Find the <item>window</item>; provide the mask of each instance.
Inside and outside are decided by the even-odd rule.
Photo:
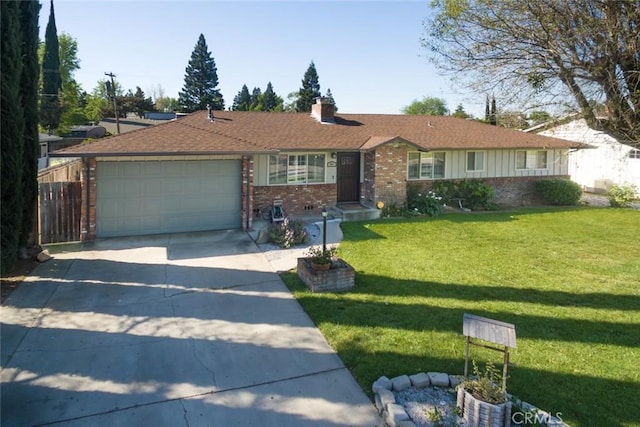
[[[541,150],[529,150],[525,151],[523,150],[521,151],[516,151],[516,170],[533,169],[547,169],[547,151]]]
[[[480,151],[468,151],[467,154],[467,164],[466,171],[471,172],[484,171],[484,152]]]
[[[636,149],[633,149],[629,152],[628,157],[631,159],[640,159],[640,150]]]
[[[325,154],[279,154],[279,155],[269,155],[269,185],[286,184],[294,184],[321,183],[325,182]]]
[[[445,152],[408,152],[408,179],[429,179],[444,178],[445,174]]]

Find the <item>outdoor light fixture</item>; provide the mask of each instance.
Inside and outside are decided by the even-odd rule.
[[[331,158],[334,159],[336,158],[337,154],[336,152],[332,152],[331,154]]]
[[[327,222],[327,217],[328,213],[325,207],[323,207],[321,213],[322,211],[323,223],[323,253],[326,252],[326,242]]]

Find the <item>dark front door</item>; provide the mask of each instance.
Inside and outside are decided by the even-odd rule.
[[[337,203],[359,202],[359,190],[360,168],[360,152],[355,152],[351,153],[337,153]]]

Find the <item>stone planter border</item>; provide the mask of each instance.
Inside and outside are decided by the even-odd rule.
[[[375,405],[387,426],[392,427],[416,427],[402,405],[397,404],[394,396],[393,391],[400,391],[410,387],[423,388],[431,386],[455,388],[463,380],[463,376],[459,375],[451,375],[444,373],[431,372],[427,373],[420,373],[408,376],[403,375],[390,379],[385,376],[381,377],[373,383],[372,390],[375,395]],[[558,421],[547,425],[557,427],[571,427],[565,423],[552,417],[551,415],[529,403],[522,401],[519,403],[525,411],[549,415],[549,419]]]

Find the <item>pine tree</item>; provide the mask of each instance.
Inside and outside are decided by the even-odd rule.
[[[47,129],[55,129],[59,126],[61,115],[61,107],[59,98],[59,94],[62,88],[62,84],[60,68],[59,49],[55,19],[53,0],[51,0],[49,19],[46,29],[45,36],[45,49],[42,67],[42,79],[43,83],[40,106],[40,124]]]
[[[495,96],[493,96],[491,104],[490,119],[490,124],[495,126],[496,124],[497,126],[497,113]]]
[[[320,87],[318,75],[313,60],[304,75],[302,82],[302,86],[298,93],[298,98],[296,102],[296,110],[299,112],[311,112],[311,106],[315,103],[315,99],[320,96]]]
[[[215,110],[224,110],[224,102],[223,97],[219,89],[217,89],[218,83],[217,69],[213,58],[208,50],[205,38],[201,33],[192,54],[191,58],[185,72],[185,82],[182,90],[179,94],[179,103],[185,112],[192,112],[206,109],[208,104]]]
[[[338,108],[335,102],[335,100],[330,89],[331,88],[328,88],[326,93],[325,96],[334,106],[334,113],[338,111]]]
[[[490,121],[490,102],[488,94],[486,97],[485,114],[485,122],[489,123]]]
[[[22,168],[24,160],[23,152],[24,118],[20,92],[22,64],[20,20],[20,3],[12,1],[0,1],[0,59],[2,66],[2,73],[0,73],[0,130],[1,152],[1,193],[0,214],[2,219],[0,232],[1,246],[1,260],[0,269],[4,272],[10,270],[16,260],[19,242],[23,204],[22,191]]]
[[[271,82],[268,82],[266,89],[262,95],[260,104],[262,111],[283,111],[283,100],[274,92],[273,87]]]
[[[236,96],[233,101],[232,110],[237,111],[249,111],[251,102],[251,97],[248,90],[248,88],[245,83],[241,90]]]
[[[249,111],[261,111],[261,107],[260,102],[261,102],[262,92],[260,88],[258,87],[254,87],[250,99]]]
[[[35,213],[35,204],[38,193],[37,172],[37,161],[39,149],[38,114],[38,79],[39,75],[38,50],[39,41],[38,20],[40,5],[37,0],[20,1],[21,17],[21,32],[22,36],[21,51],[23,67],[21,75],[20,90],[22,101],[24,120],[22,181],[22,192],[23,202],[20,238],[20,245],[26,245],[33,226]]]

